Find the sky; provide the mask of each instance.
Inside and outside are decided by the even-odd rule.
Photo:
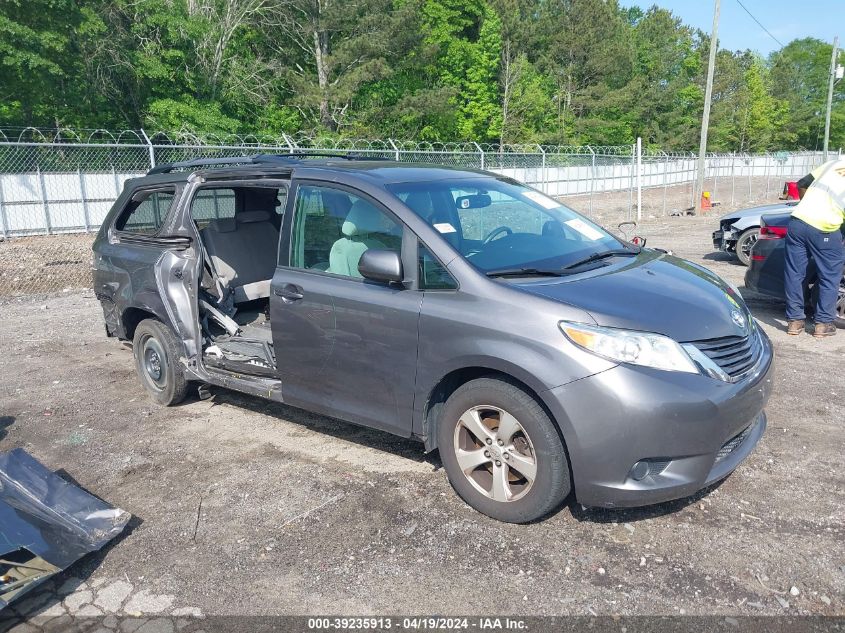
[[[840,36],[840,48],[845,34],[845,0],[806,0],[802,2],[794,0],[741,0],[745,7],[784,45],[792,40],[810,36],[831,42],[836,34]],[[734,50],[751,49],[765,56],[780,48],[779,44],[753,21],[736,0],[722,0],[719,30],[719,47]],[[620,0],[620,5],[627,7],[637,5],[645,9],[655,4],[670,10],[687,24],[711,33],[715,0]]]

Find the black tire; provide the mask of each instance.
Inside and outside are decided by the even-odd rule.
[[[133,354],[137,372],[142,384],[156,403],[166,406],[172,406],[183,401],[187,393],[188,385],[183,368],[179,361],[180,353],[180,342],[167,326],[155,319],[145,319],[136,328],[133,341]]]
[[[759,236],[759,227],[752,227],[742,232],[736,242],[735,251],[738,259],[743,265],[748,266],[750,265],[750,251]]]
[[[498,378],[480,378],[464,384],[451,395],[443,407],[437,429],[440,456],[450,482],[456,492],[469,505],[480,512],[498,520],[511,523],[525,523],[539,519],[560,506],[571,490],[568,459],[559,433],[542,406],[521,388]],[[486,421],[497,434],[500,426],[493,420],[503,413],[512,415],[521,429],[499,449],[493,441],[494,452],[489,464],[480,464],[468,476],[459,464],[456,443],[463,444],[468,440],[475,443],[461,448],[463,456],[485,449],[485,443],[472,436],[461,421],[462,416],[478,409],[478,419]],[[495,473],[502,473],[506,491],[515,492],[512,500],[497,500],[493,498]],[[537,473],[530,483],[517,469],[523,458],[533,463]],[[490,490],[482,492],[478,486],[489,480]]]
[[[844,277],[840,285],[836,307],[836,317],[833,322],[836,327],[840,329],[845,329],[845,279]],[[805,296],[805,314],[808,319],[813,319],[815,309],[818,299],[818,286],[815,282],[811,289]]]
[[[845,329],[845,279],[840,285],[840,287],[836,309],[837,317],[834,322],[837,327],[840,328]]]

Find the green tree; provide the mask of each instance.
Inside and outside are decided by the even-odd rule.
[[[824,129],[824,114],[827,94],[829,66],[832,50],[831,45],[814,38],[805,38],[790,42],[786,47],[772,54],[769,62],[771,66],[771,95],[788,103],[789,113],[785,125],[794,136],[797,146],[809,149],[821,149]],[[845,115],[845,82],[840,82],[835,92],[834,118],[838,124],[832,125],[831,138],[834,147],[845,144],[845,130],[841,123]]]
[[[501,46],[501,19],[486,0],[425,0],[422,5],[422,23],[425,43],[437,48],[436,64],[428,70],[443,85],[453,89],[452,105],[455,109],[455,127],[453,131],[454,138],[493,140],[498,136],[501,123],[498,90],[498,75]]]
[[[0,125],[25,125],[188,130],[194,132],[278,133],[308,130],[335,135],[443,140],[473,140],[505,143],[628,144],[640,135],[647,144],[670,150],[689,150],[697,146],[709,38],[663,8],[620,7],[615,0],[216,0],[4,0],[0,5]],[[718,51],[709,146],[718,151],[755,151],[821,147],[831,45],[812,38],[797,39],[764,60],[747,51]],[[845,81],[834,92],[831,138],[833,148],[845,145]]]
[[[6,96],[0,104],[0,124],[27,125],[49,125],[78,124],[73,111],[74,97],[80,87],[73,81],[80,58],[72,33],[83,20],[83,15],[74,0],[8,0],[0,5],[0,93]]]

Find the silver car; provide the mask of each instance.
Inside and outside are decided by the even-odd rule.
[[[748,266],[750,262],[751,250],[758,237],[761,224],[760,219],[763,214],[789,212],[798,202],[792,201],[749,208],[736,211],[722,216],[719,221],[719,229],[713,233],[713,242],[715,249],[734,254],[741,263]]]

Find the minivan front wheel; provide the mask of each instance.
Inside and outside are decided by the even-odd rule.
[[[153,400],[159,404],[167,406],[175,405],[184,400],[188,386],[182,367],[179,362],[179,342],[169,328],[156,319],[145,319],[137,326],[133,340],[133,352],[137,372],[144,386]]]
[[[556,428],[543,408],[533,397],[514,384],[495,378],[482,378],[465,383],[451,395],[443,408],[438,426],[438,443],[442,462],[453,488],[471,507],[493,518],[510,523],[525,523],[541,518],[560,505],[570,491],[569,466],[564,447]]]

